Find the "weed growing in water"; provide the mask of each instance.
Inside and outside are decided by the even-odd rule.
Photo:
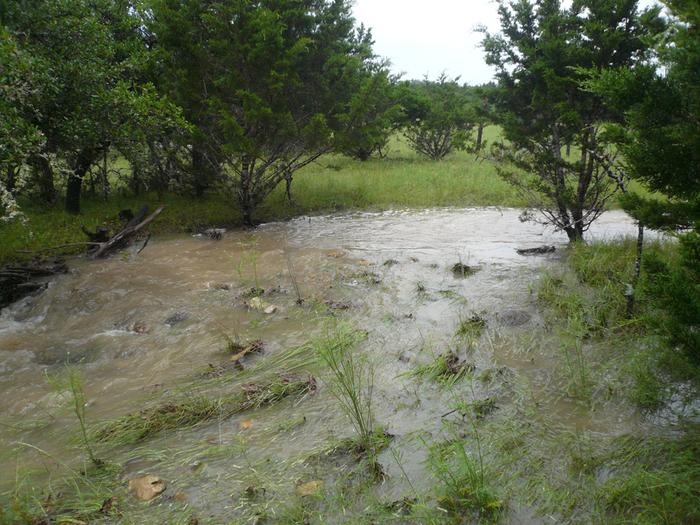
[[[460,359],[455,351],[450,351],[445,354],[437,356],[431,363],[416,367],[409,375],[416,377],[424,377],[441,383],[445,385],[451,385],[467,376],[474,371],[475,366]]]
[[[314,346],[323,363],[331,370],[331,375],[329,386],[332,393],[339,403],[342,409],[350,419],[357,434],[359,447],[371,456],[375,455],[377,446],[376,439],[375,422],[372,408],[372,398],[374,383],[374,370],[372,364],[364,357],[355,355],[354,348],[364,337],[362,333],[342,325],[337,327],[335,333],[324,339],[316,341]]]
[[[79,425],[83,446],[88,457],[93,465],[98,468],[104,466],[104,462],[96,457],[88,437],[86,425],[86,414],[87,398],[85,392],[83,379],[81,374],[74,366],[66,365],[64,378],[60,379],[48,379],[56,391],[62,392],[67,388],[70,392],[73,410]]]
[[[451,270],[453,274],[456,278],[465,278],[473,275],[479,271],[479,267],[473,267],[463,263],[460,261],[452,266]]]
[[[443,443],[439,443],[430,447],[428,461],[428,465],[439,483],[439,491],[438,505],[451,515],[462,516],[466,513],[472,513],[480,520],[488,520],[495,519],[501,511],[503,504],[488,485],[485,480],[485,474],[480,449],[475,457],[469,452],[462,440],[452,440]]]
[[[302,305],[304,302],[296,277],[290,254],[285,247],[284,252],[285,260],[288,272],[297,298],[296,303],[298,305]]]
[[[455,335],[458,337],[466,339],[477,339],[481,334],[486,326],[486,320],[480,315],[476,313],[472,313],[470,316],[465,318],[460,315],[460,320]]]

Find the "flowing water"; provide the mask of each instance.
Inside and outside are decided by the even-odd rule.
[[[229,232],[219,241],[190,236],[154,239],[140,255],[131,249],[106,261],[75,260],[69,274],[55,278],[45,292],[6,308],[0,316],[0,438],[2,442],[0,492],[13,488],[17,466],[32,466],[52,472],[81,461],[76,422],[66,391],[55,382],[69,362],[79,369],[85,381],[88,425],[138,410],[147,403],[211,386],[208,371],[226,364],[224,337],[264,340],[264,353],[250,357],[249,367],[329,331],[329,317],[345,321],[368,333],[358,350],[369,357],[375,368],[374,406],[376,419],[395,438],[379,459],[388,478],[376,488],[377,497],[390,502],[406,495],[408,477],[416,491],[426,490],[433,484],[425,469],[425,442],[443,437],[455,391],[409,373],[451,348],[474,367],[474,376],[496,373],[502,380],[472,382],[460,395],[478,399],[494,399],[500,407],[521,393],[513,384],[527,384],[534,403],[559,430],[615,435],[644,427],[635,411],[615,404],[592,410],[561,396],[552,345],[532,291],[544,269],[559,264],[567,238],[540,225],[520,222],[518,209],[475,208],[355,214],[307,218],[263,225],[253,230]],[[125,465],[123,478],[154,472],[169,482],[161,505],[177,507],[184,499],[188,507],[218,522],[246,515],[246,489],[254,483],[276,486],[279,494],[292,494],[296,482],[325,475],[302,464],[301,459],[354,431],[327,390],[322,373],[316,394],[186,429],[169,430],[139,445],[99,452]],[[605,213],[589,231],[589,238],[610,238],[636,234],[635,224],[621,212]],[[460,322],[476,314],[487,322],[483,336],[469,346],[454,337]],[[265,302],[278,308],[270,315],[247,307],[243,295],[252,288],[263,288]],[[553,254],[523,257],[515,250],[548,244],[558,247]],[[510,511],[513,522],[541,522],[527,508]],[[479,271],[463,278],[450,270],[459,261]],[[228,387],[225,378],[236,373],[226,369],[210,388],[217,393]],[[335,464],[335,474],[349,465]],[[299,293],[305,304],[295,304]]]

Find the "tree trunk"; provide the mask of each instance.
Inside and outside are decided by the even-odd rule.
[[[130,179],[129,184],[133,194],[136,196],[140,195],[142,187],[140,169],[138,166],[132,166],[132,175]]]
[[[485,127],[483,123],[479,123],[477,131],[476,146],[476,151],[479,152],[481,151],[483,140],[484,127]]]
[[[200,148],[193,144],[191,155],[191,164],[194,188],[195,196],[198,197],[202,197],[208,186],[208,170],[206,164],[206,160],[204,155]]]
[[[102,197],[104,201],[107,201],[108,199],[110,188],[108,170],[108,150],[106,147],[103,153],[103,163],[101,171],[101,187]]]
[[[45,157],[37,155],[31,159],[29,162],[33,169],[40,195],[40,199],[45,203],[54,203],[56,199],[56,190],[54,184],[54,180],[52,168],[49,162]]]
[[[66,189],[66,197],[65,208],[66,212],[76,215],[80,213],[80,206],[82,187],[82,183],[86,174],[93,162],[92,152],[88,151],[83,151],[78,156],[75,168],[68,178]]]
[[[287,170],[284,175],[285,183],[285,193],[289,203],[293,205],[293,199],[291,189],[293,178],[293,174],[291,170]]]
[[[254,205],[252,191],[252,168],[250,160],[246,157],[244,157],[241,162],[241,168],[240,185],[238,194],[244,225],[249,226],[253,225],[252,215],[255,207]]]
[[[66,212],[76,215],[80,213],[80,203],[82,184],[82,178],[75,173],[71,173],[68,179],[66,189],[66,195],[65,208]]]
[[[13,166],[7,166],[7,174],[6,181],[5,185],[8,192],[12,194],[14,192],[16,181],[16,168]]]
[[[580,228],[576,225],[573,226],[567,227],[566,226],[565,231],[567,234],[570,244],[577,242],[583,241],[583,233],[582,228]]]

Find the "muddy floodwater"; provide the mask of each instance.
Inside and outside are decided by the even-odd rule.
[[[547,327],[534,291],[544,270],[560,265],[567,237],[543,226],[519,221],[519,209],[478,208],[353,214],[306,218],[226,233],[220,241],[195,236],[155,237],[141,254],[130,249],[105,261],[74,260],[69,274],[55,278],[44,293],[7,307],[0,316],[0,451],[1,492],[12,490],[21,469],[32,469],[48,480],[63,468],[80,466],[84,456],[70,398],[58,379],[69,363],[79,370],[85,385],[87,427],[176,396],[217,395],[241,384],[225,350],[226,340],[263,341],[263,351],[246,357],[243,366],[250,370],[345,323],[367,333],[356,351],[369,358],[375,370],[373,401],[376,421],[394,438],[378,458],[386,476],[373,490],[379,500],[390,502],[430,488],[435,483],[425,469],[426,443],[445,438],[454,396],[493,400],[494,410],[504,413],[519,395],[531,398],[537,415],[557,432],[585,432],[610,436],[644,430],[645,423],[632,408],[617,404],[592,407],[572,401],[561,392],[553,345],[547,343]],[[337,440],[353,435],[353,427],[327,389],[325,372],[318,368],[315,392],[185,428],[167,429],[139,443],[109,447],[97,445],[97,454],[123,465],[122,480],[153,473],[167,481],[167,491],[147,507],[126,501],[121,510],[135,515],[134,522],[149,522],[149,510],[196,513],[217,523],[252,519],[254,508],[268,506],[268,516],[274,517],[274,504],[293,497],[300,482],[321,479],[328,491],[352,462],[310,463],[305,459]],[[472,379],[449,388],[411,373],[450,349],[468,366]],[[604,213],[587,235],[591,240],[634,235],[637,227],[623,212]],[[461,323],[476,316],[486,324],[478,339],[465,346],[455,336]],[[520,505],[509,505],[512,523],[552,523],[552,519]],[[519,256],[515,249],[554,245],[556,252],[533,256]],[[263,289],[260,308],[251,307],[250,289]],[[477,271],[464,276],[451,270],[457,262]],[[252,498],[250,486],[265,486],[266,498]],[[342,516],[328,516],[328,522],[343,522]]]

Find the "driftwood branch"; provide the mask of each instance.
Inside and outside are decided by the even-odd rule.
[[[120,248],[129,241],[129,239],[153,221],[163,210],[165,206],[160,206],[157,210],[147,217],[142,219],[138,222],[135,220],[130,221],[125,228],[111,238],[106,242],[101,244],[92,256],[95,258],[104,257],[114,250]]]

